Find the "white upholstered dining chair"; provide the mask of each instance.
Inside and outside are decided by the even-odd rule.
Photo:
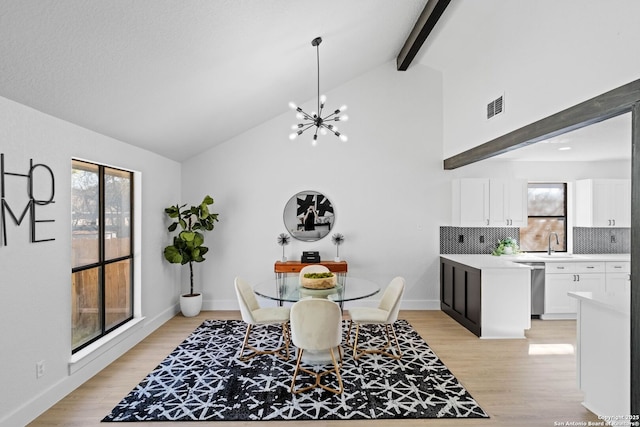
[[[347,339],[350,339],[352,327],[355,323],[355,336],[353,346],[353,351],[354,359],[358,360],[363,354],[381,354],[396,359],[400,359],[402,355],[393,324],[397,319],[406,281],[401,277],[395,277],[387,287],[377,308],[363,307],[357,307],[349,308],[348,312],[350,317]],[[366,324],[378,325],[377,328],[383,327],[386,335],[386,344],[381,347],[374,347],[368,348],[358,347],[360,327]],[[393,343],[390,335],[390,331],[393,338]]]
[[[243,344],[238,357],[242,361],[246,361],[257,355],[273,354],[284,360],[289,359],[289,350],[290,338],[288,325],[290,313],[290,307],[268,307],[264,308],[260,307],[255,294],[252,288],[247,282],[236,276],[234,283],[237,297],[243,321],[247,324],[247,327]],[[280,347],[271,349],[259,349],[249,344],[251,332],[252,328],[257,325],[272,325],[277,324],[281,325],[283,343]],[[246,353],[247,349],[251,352]]]
[[[297,360],[290,388],[291,393],[296,394],[319,387],[335,394],[341,394],[344,389],[340,371],[342,364],[342,351],[340,346],[342,341],[342,312],[338,304],[330,300],[319,298],[308,298],[296,302],[291,308],[290,324],[291,328],[291,341],[298,349]],[[312,352],[318,352],[327,351],[330,356],[332,368],[319,372],[303,367],[303,355],[305,351]],[[300,371],[315,377],[315,382],[310,385],[296,388],[296,379]],[[337,389],[321,382],[322,378],[330,374],[334,374],[338,384]],[[340,358],[336,359],[336,350]]]

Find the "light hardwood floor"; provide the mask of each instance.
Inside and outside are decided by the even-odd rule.
[[[411,324],[489,415],[491,419],[439,420],[362,420],[348,421],[349,427],[368,426],[462,426],[466,427],[485,426],[552,426],[567,422],[598,421],[597,417],[581,405],[582,395],[576,385],[575,354],[552,354],[575,345],[575,321],[546,321],[534,320],[526,340],[480,340],[440,311],[401,311],[400,316]],[[30,426],[99,426],[101,419],[205,319],[240,319],[240,313],[232,311],[208,311],[192,319],[177,315],[120,358],[36,419]],[[226,422],[224,426],[265,426],[274,427],[347,425],[346,421],[266,422]],[[153,422],[144,423],[144,427],[194,424],[190,423]],[[542,354],[530,354],[531,347],[544,350]],[[210,425],[214,422],[195,422],[199,425]]]

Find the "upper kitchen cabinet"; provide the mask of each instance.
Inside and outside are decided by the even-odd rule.
[[[485,226],[500,227],[505,226],[522,227],[527,225],[527,182],[523,180],[489,179],[479,178],[477,179],[459,179],[453,181],[452,201],[453,225],[471,227],[480,227]]]
[[[523,180],[508,180],[490,179],[490,225],[495,226],[504,226],[525,227],[528,221],[527,204],[527,182]]]
[[[586,179],[576,181],[575,187],[576,203],[576,226],[581,227],[631,227],[631,189],[630,180],[622,179]]]

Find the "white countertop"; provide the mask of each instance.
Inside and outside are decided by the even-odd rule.
[[[514,262],[514,257],[496,256],[480,254],[448,254],[444,255],[439,255],[443,258],[478,269],[530,269],[529,266]]]
[[[619,298],[621,297],[616,298],[603,294],[599,294],[591,292],[569,292],[568,295],[579,300],[599,306],[622,314],[630,317],[630,303],[629,299]]]
[[[449,260],[463,264],[473,268],[481,269],[498,268],[506,269],[521,268],[531,268],[521,262],[570,262],[583,261],[626,262],[630,262],[630,254],[573,254],[559,253],[549,256],[545,254],[537,254],[522,253],[524,254],[495,256],[487,254],[441,254],[440,256]]]
[[[561,262],[584,261],[624,262],[630,262],[630,254],[577,254],[557,253],[553,253],[550,255],[538,253],[524,253],[516,255],[503,255],[499,257],[509,259],[516,262]]]

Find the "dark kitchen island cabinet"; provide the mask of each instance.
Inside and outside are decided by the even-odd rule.
[[[477,336],[481,336],[481,270],[442,258],[441,259],[440,285],[441,299],[441,310],[460,323]]]
[[[440,259],[440,301],[441,309],[459,323],[480,338],[525,338],[524,331],[530,328],[530,268],[490,255],[442,255]]]

